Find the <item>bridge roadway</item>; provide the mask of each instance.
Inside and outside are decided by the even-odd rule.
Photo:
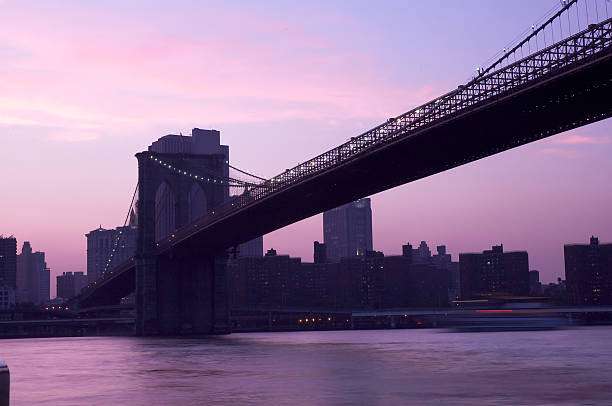
[[[612,18],[496,71],[480,77],[445,95],[388,122],[338,147],[275,177],[256,188],[214,209],[193,223],[181,228],[158,245],[157,254],[185,258],[196,253],[213,255],[244,242],[345,203],[419,179],[537,140],[610,117],[612,112]],[[131,259],[113,270],[93,287],[85,290],[80,299],[84,306],[111,304],[132,291],[135,285],[135,262]]]
[[[281,174],[251,193],[255,197],[241,196],[181,229],[159,245],[160,252],[171,250],[223,250],[348,202],[435,174],[530,142],[610,117],[612,110],[612,19],[583,33],[531,56],[498,72],[494,72],[414,110],[432,110],[429,116],[393,119],[380,140],[370,143],[359,138],[322,155],[330,161],[336,156],[337,163],[323,164],[318,157],[290,170],[296,173],[291,179],[283,180],[286,175]],[[583,45],[574,52],[567,52],[560,61],[548,61],[571,43],[590,37],[603,38]],[[374,138],[376,133],[373,129],[364,136]]]

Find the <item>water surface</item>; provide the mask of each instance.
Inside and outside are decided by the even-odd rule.
[[[237,334],[196,339],[109,337],[0,340],[0,357],[10,366],[12,383],[11,406],[32,405],[229,405],[476,405],[612,405],[612,326],[568,330],[529,332],[443,333],[439,330],[390,330]]]

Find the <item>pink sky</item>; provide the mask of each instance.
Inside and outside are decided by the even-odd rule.
[[[85,270],[85,233],[98,226],[113,227],[122,224],[136,180],[136,161],[133,155],[166,133],[189,132],[192,127],[220,129],[234,165],[269,177],[463,83],[476,67],[552,7],[553,1],[490,2],[473,0],[460,3],[428,2],[396,2],[381,7],[367,2],[274,3],[154,2],[0,1],[0,186],[2,202],[0,233],[31,241],[34,249],[45,251],[53,276],[65,271]],[[545,282],[563,275],[563,243],[586,242],[591,234],[612,242],[612,218],[609,214],[612,137],[609,119],[373,196],[374,247],[388,254],[400,253],[403,242],[445,244],[456,260],[459,252],[480,251],[500,242],[508,249],[528,249],[531,268],[540,269]],[[323,240],[320,215],[265,236],[265,246],[311,261],[313,239]]]

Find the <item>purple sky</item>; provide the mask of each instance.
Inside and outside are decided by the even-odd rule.
[[[85,270],[86,233],[101,224],[109,228],[122,224],[137,177],[135,152],[145,149],[154,140],[167,133],[188,133],[193,126],[221,130],[223,142],[230,145],[231,161],[237,166],[268,177],[343,142],[385,120],[451,90],[471,76],[473,70],[556,4],[555,0],[472,1],[323,2],[158,2],[0,1],[0,233],[31,241],[34,249],[46,251],[53,278],[63,271]],[[373,196],[374,248],[389,254],[400,253],[402,243],[446,244],[456,261],[458,252],[480,251],[501,242],[507,250],[528,250],[531,268],[541,270],[541,279],[548,281],[563,275],[563,243],[586,242],[592,233],[604,241],[612,240],[610,175],[612,171],[612,122],[608,120],[525,146]],[[266,236],[264,246],[311,261],[313,240],[322,240],[322,219],[319,215]]]

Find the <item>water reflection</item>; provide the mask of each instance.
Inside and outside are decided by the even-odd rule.
[[[195,339],[85,338],[0,340],[0,357],[10,365],[12,377],[12,405],[98,405],[251,404],[342,405],[346,404],[489,405],[609,404],[612,394],[609,383],[612,379],[612,327],[569,330],[459,334],[441,334],[436,330],[388,330],[243,334]]]

